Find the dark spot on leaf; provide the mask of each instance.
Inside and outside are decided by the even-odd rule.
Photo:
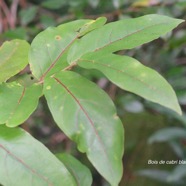
[[[61,36],[57,35],[55,37],[56,40],[61,40]]]
[[[30,79],[33,80],[35,78],[31,76]]]

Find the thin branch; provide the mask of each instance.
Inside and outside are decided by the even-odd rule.
[[[14,0],[12,3],[10,10],[10,15],[11,13],[10,20],[10,28],[14,29],[16,25],[17,15],[17,9],[19,2],[19,0]]]
[[[0,6],[5,15],[7,20],[8,20],[9,23],[10,21],[10,19],[11,15],[7,5],[6,4],[3,0],[0,0]]]
[[[72,64],[63,69],[62,71],[71,70],[74,66],[78,65],[76,63],[72,63]]]
[[[3,24],[2,11],[0,6],[0,33],[2,33],[3,29]]]

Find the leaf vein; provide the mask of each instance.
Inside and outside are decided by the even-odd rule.
[[[35,172],[37,171],[33,169],[22,160],[15,155],[11,152],[9,151],[11,150],[9,150],[1,144],[0,143],[0,148],[3,150],[10,156],[18,162],[27,169],[33,174],[35,175],[46,182],[48,185],[49,186],[55,186],[51,183],[50,182],[47,177],[45,177],[37,172]]]
[[[128,73],[124,71],[113,67],[105,64],[103,64],[99,62],[93,61],[95,60],[80,59],[77,61],[83,62],[87,62],[95,64],[109,68],[116,71],[120,73],[122,73],[128,76],[132,79],[136,80],[140,82],[150,89],[154,91],[157,91],[157,88],[150,85],[146,83],[142,80],[133,76]]]
[[[158,25],[162,25],[163,24],[163,25],[167,23],[163,23],[164,22],[156,24],[149,26],[148,26],[142,29],[136,30],[138,31],[132,32],[132,33],[125,36],[117,39],[113,41],[111,41],[111,37],[112,31],[111,34],[109,36],[109,42],[106,44],[93,50],[93,52],[99,51],[100,50],[112,44],[122,40],[135,34],[145,30],[146,29],[153,28],[151,27],[156,27]],[[158,39],[158,36],[157,37]]]
[[[61,52],[51,64],[49,67],[46,71],[47,72],[44,72],[40,79],[40,81],[44,81],[43,80],[49,71],[55,66],[57,62],[60,58],[66,51],[76,40],[78,37],[78,35],[76,35],[72,40]]]
[[[71,96],[75,101],[85,115],[92,127],[96,135],[96,136],[102,147],[102,149],[107,160],[109,163],[109,160],[106,150],[102,141],[98,133],[98,130],[97,132],[94,124],[94,123],[90,117],[89,115],[84,108],[81,103],[75,96],[68,88],[66,85],[61,82],[58,78],[54,77],[53,77],[57,83],[59,83]],[[110,167],[110,171],[113,172],[111,168]]]

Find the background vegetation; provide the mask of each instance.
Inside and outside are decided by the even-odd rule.
[[[172,164],[148,164],[148,160],[166,161],[171,160],[186,160],[186,118],[185,114],[186,108],[186,29],[186,23],[183,23],[171,33],[161,38],[132,50],[122,52],[137,59],[147,66],[154,68],[168,80],[176,92],[183,111],[183,116],[180,116],[158,105],[149,102],[135,95],[119,89],[119,88],[107,81],[104,76],[96,71],[92,71],[88,74],[80,68],[75,69],[81,71],[84,75],[94,81],[108,93],[115,103],[118,109],[118,112],[123,121],[126,137],[125,141],[124,170],[123,178],[120,185],[123,186],[147,186],[184,185],[186,181],[186,165]],[[17,38],[31,41],[37,33],[48,27],[64,23],[75,19],[88,18],[94,19],[101,16],[107,17],[108,22],[136,17],[143,15],[155,13],[183,19],[186,19],[186,0],[108,0],[8,0],[0,0],[0,42]],[[44,99],[41,99],[38,109],[34,113],[22,126],[36,138],[43,142],[50,150],[56,153],[61,152],[69,152],[77,157],[85,164],[89,166],[92,172],[95,181],[93,186],[107,186],[106,182],[104,181],[90,164],[84,155],[78,153],[75,144],[68,139],[56,126],[49,112]],[[29,73],[27,67],[22,73]]]

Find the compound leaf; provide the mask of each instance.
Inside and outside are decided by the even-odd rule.
[[[6,186],[31,186],[35,185],[40,186],[76,186],[75,181],[64,165],[64,164],[59,161],[45,146],[35,139],[25,131],[19,128],[9,128],[1,124],[0,129],[0,183]]]
[[[3,82],[4,82],[25,68],[28,63],[28,52],[30,48],[30,46],[26,41],[15,39],[17,40],[7,41],[0,47],[0,83]]]
[[[74,72],[67,72],[58,73],[52,77],[45,80],[44,87],[44,94],[52,114],[57,124],[65,133],[68,137],[77,143],[78,149],[82,152],[86,152],[88,158],[95,167],[109,182],[112,186],[116,186],[120,180],[122,175],[122,166],[123,144],[123,129],[122,124],[116,113],[113,103],[105,92],[100,89],[93,83]]]
[[[97,54],[93,53],[87,54],[83,56],[78,61],[78,65],[84,68],[89,69],[95,69],[99,70],[111,81],[121,88],[141,96],[146,99],[154,102],[164,106],[173,110],[180,114],[181,114],[181,110],[177,100],[176,94],[168,82],[159,74],[155,71],[143,65],[132,57],[115,55],[116,54],[101,55],[99,51]]]

